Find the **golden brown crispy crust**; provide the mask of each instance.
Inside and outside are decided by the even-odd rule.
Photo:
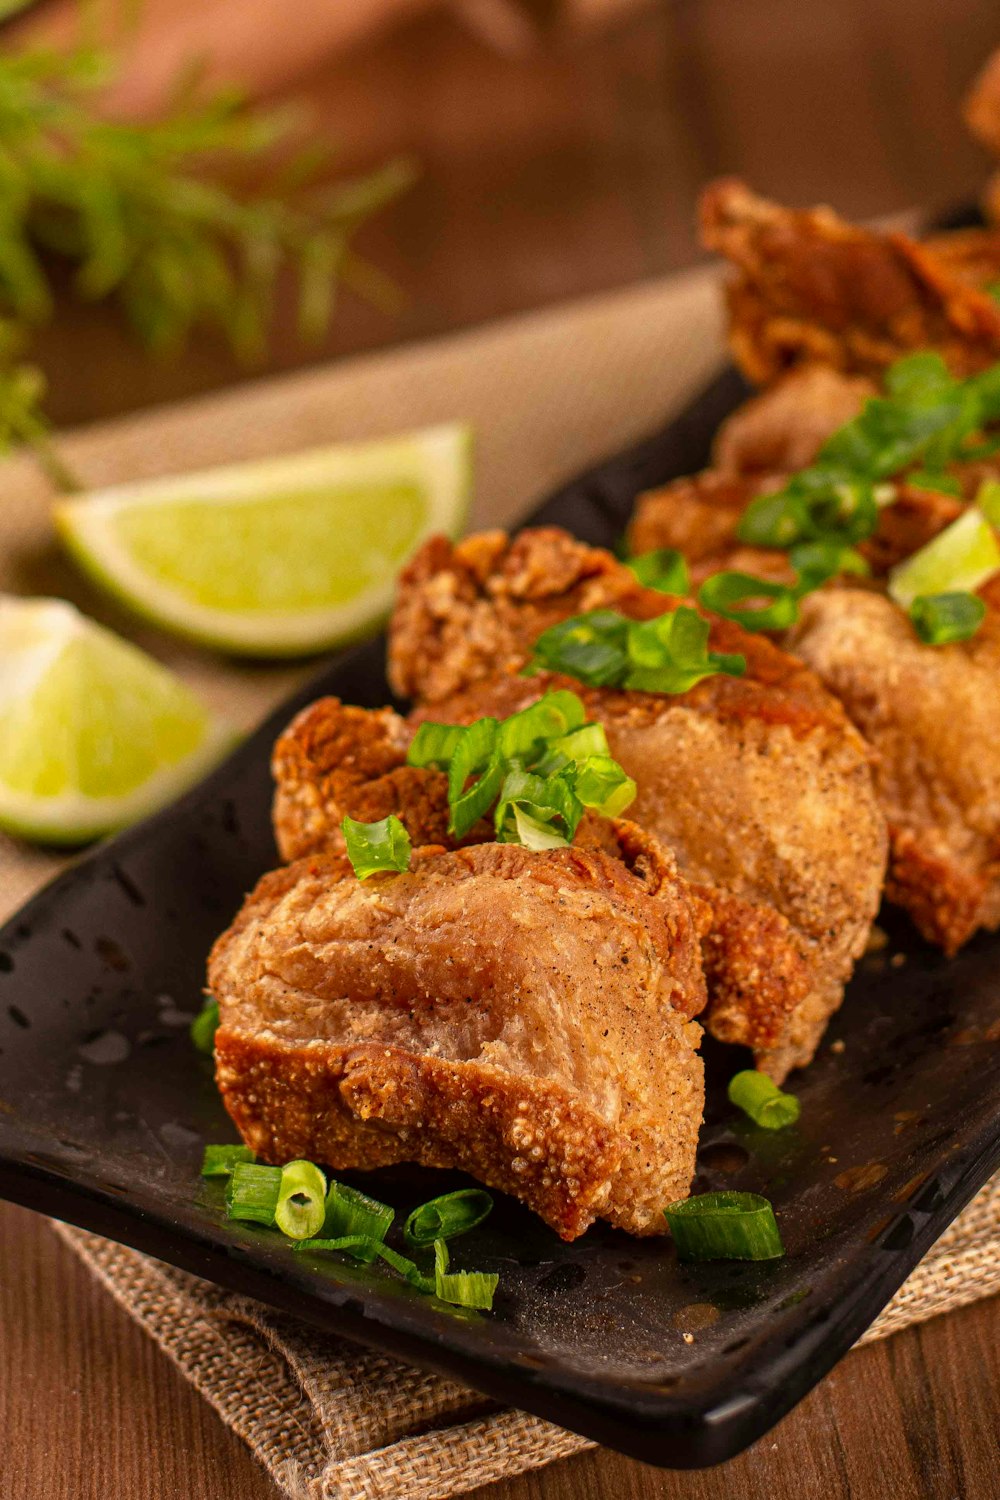
[[[390,709],[367,710],[347,705],[330,696],[305,708],[278,738],[271,762],[276,788],[273,816],[276,838],[282,858],[289,861],[318,851],[344,847],[341,826],[344,816],[370,823],[394,814],[402,820],[414,845],[455,845],[448,832],[447,776],[439,770],[406,766],[406,752],[413,728]],[[492,836],[488,824],[478,823],[463,842],[482,842]]]
[[[887,896],[908,911],[926,938],[953,954],[979,927],[1000,924],[1000,698],[996,686],[1000,669],[1000,616],[992,606],[979,633],[969,641],[931,649],[920,643],[903,611],[881,593],[846,589],[820,592],[805,599],[792,640],[841,700],[876,751],[875,782],[890,825],[891,849]]]
[[[528,661],[539,634],[557,621],[587,610],[612,607],[634,619],[651,619],[684,601],[639,586],[630,570],[606,551],[584,545],[555,527],[522,531],[513,541],[498,531],[453,544],[438,536],[426,544],[403,573],[390,632],[390,673],[395,690],[420,701],[424,709],[486,679],[497,683],[504,674],[516,674]],[[712,676],[670,702],[700,713],[739,722],[755,719],[788,727],[798,737],[821,727],[851,733],[841,708],[803,665],[771,642],[717,616],[706,616],[710,621],[709,649],[744,656],[748,669],[743,677]],[[636,716],[657,716],[660,701],[655,695],[626,693],[612,696]],[[588,701],[586,688],[574,681],[569,685]],[[442,717],[425,711],[423,718]]]
[[[994,153],[1000,155],[1000,50],[992,54],[975,79],[966,96],[963,107],[963,114],[966,125],[976,139]]]
[[[672,547],[686,554],[694,589],[716,572],[735,569],[772,582],[793,583],[795,575],[785,551],[747,545],[739,540],[737,530],[743,512],[754,498],[780,487],[783,476],[723,475],[709,470],[641,495],[628,531],[629,545],[636,553]],[[920,548],[958,517],[985,477],[996,477],[996,469],[981,464],[953,466],[951,471],[964,489],[961,499],[899,480],[895,482],[896,500],[880,509],[877,533],[857,547],[877,577],[884,577],[896,564]],[[697,535],[703,518],[702,542],[689,540]]]
[[[528,705],[547,691],[568,687],[579,694],[588,714],[604,725],[612,753],[639,784],[639,796],[629,813],[677,856],[681,868],[713,911],[703,950],[710,997],[705,1023],[712,1034],[753,1047],[759,1064],[780,1081],[791,1067],[807,1064],[864,943],[879,902],[886,855],[886,827],[875,800],[866,748],[839,713],[831,720],[814,719],[807,730],[798,714],[773,690],[760,710],[748,713],[740,699],[729,702],[720,684],[737,680],[716,678],[700,685],[713,693],[665,696],[586,687],[572,679],[544,673],[528,678],[507,675],[482,681],[443,703],[416,711],[413,717],[468,723],[488,713],[503,717]]]
[[[510,844],[416,851],[410,871],[357,881],[343,855],[316,855],[265,877],[211,953],[208,981],[221,1009],[216,1049],[219,1090],[244,1139],[268,1160],[305,1156],[340,1170],[405,1161],[464,1168],[486,1183],[521,1197],[565,1238],[573,1238],[599,1215],[635,1234],[661,1233],[663,1204],[689,1190],[701,1115],[702,1071],[696,1049],[701,1030],[686,1017],[705,1003],[699,941],[704,916],[662,854],[650,863],[650,845],[623,826],[614,835],[645,870],[644,880],[598,849],[533,852]]]
[[[758,197],[737,179],[722,179],[707,188],[701,199],[702,242],[732,261],[737,273],[727,289],[731,347],[738,364],[754,384],[770,385],[796,366],[817,363],[875,378],[901,355],[917,349],[937,349],[955,373],[969,375],[1000,360],[1000,307],[987,293],[969,284],[931,251],[902,234],[867,231],[844,222],[827,207],[795,212]]]

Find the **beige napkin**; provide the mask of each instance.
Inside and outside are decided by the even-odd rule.
[[[662,424],[712,372],[722,358],[714,272],[697,272],[439,341],[242,388],[69,436],[60,444],[69,462],[91,484],[174,471],[454,418],[471,420],[478,434],[476,525],[514,520],[563,479]],[[287,1493],[302,1500],[435,1500],[551,1461],[589,1444],[536,1418],[504,1409],[455,1384],[360,1349],[117,1246],[63,1227],[72,1246],[249,1445]],[[0,587],[21,593],[57,593],[73,599],[165,660],[238,726],[250,727],[302,680],[309,668],[237,666],[134,625],[84,584],[53,544],[46,487],[27,457],[6,463],[0,522]],[[927,1257],[868,1336],[872,1338],[1000,1289],[1000,1191],[988,1188]],[[9,913],[61,866],[55,857],[5,842],[0,845],[0,914]]]

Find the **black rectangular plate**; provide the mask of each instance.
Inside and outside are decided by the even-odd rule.
[[[0,932],[0,1191],[7,1197],[113,1238],[350,1337],[463,1379],[481,1390],[655,1464],[700,1467],[730,1457],[766,1430],[812,1387],[872,1321],[914,1265],[1000,1161],[1000,939],[982,935],[951,963],[921,944],[903,922],[887,916],[891,945],[863,962],[817,1061],[793,1086],[803,1102],[799,1127],[774,1134],[758,1130],[725,1105],[724,1083],[737,1055],[708,1052],[710,1088],[696,1187],[759,1190],[773,1199],[789,1254],[777,1263],[680,1266],[668,1241],[637,1241],[600,1226],[566,1246],[519,1205],[501,1196],[490,1222],[456,1246],[455,1264],[499,1271],[501,1289],[493,1316],[448,1311],[382,1272],[292,1252],[278,1235],[225,1222],[220,1187],[197,1176],[202,1143],[234,1137],[212,1082],[210,1062],[193,1053],[185,1024],[199,1004],[207,950],[260,873],[277,862],[269,824],[271,744],[293,710],[324,691],[370,707],[387,699],[381,639],[337,659],[181,803],[92,852],[37,896]],[[640,490],[701,467],[717,424],[746,392],[729,370],[664,432],[569,484],[531,519],[561,524],[596,545],[616,542]],[[365,1185],[403,1211],[452,1180],[443,1174],[399,1169],[370,1175]]]

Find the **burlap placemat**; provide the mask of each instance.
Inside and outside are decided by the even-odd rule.
[[[240,389],[70,435],[62,443],[66,458],[92,484],[393,431],[426,422],[462,417],[476,425],[478,441],[476,525],[511,521],[560,481],[662,423],[706,379],[721,357],[714,272],[698,272],[436,342]],[[436,1500],[550,1462],[591,1445],[534,1417],[500,1408],[463,1387],[317,1333],[286,1317],[96,1237],[60,1226],[61,1234],[254,1452],[286,1493],[300,1500]],[[0,589],[66,596],[135,639],[174,668],[235,724],[249,728],[297,684],[308,668],[235,666],[137,626],[89,589],[54,547],[49,516],[50,495],[28,458],[6,463],[0,522]],[[919,1267],[866,1338],[874,1338],[1000,1289],[1000,1185],[985,1190]],[[9,913],[61,866],[53,855],[0,842],[0,916]]]

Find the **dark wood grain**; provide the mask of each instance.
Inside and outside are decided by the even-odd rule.
[[[3,1409],[0,1491],[5,1500],[276,1500],[280,1492],[166,1359],[79,1264],[42,1219],[24,1210],[0,1205],[0,1391]],[[475,1493],[476,1500],[804,1500],[995,1500],[1000,1463],[997,1412],[1000,1383],[1000,1302],[990,1300],[853,1353],[776,1429],[738,1459],[711,1471],[660,1472],[601,1450]]]

